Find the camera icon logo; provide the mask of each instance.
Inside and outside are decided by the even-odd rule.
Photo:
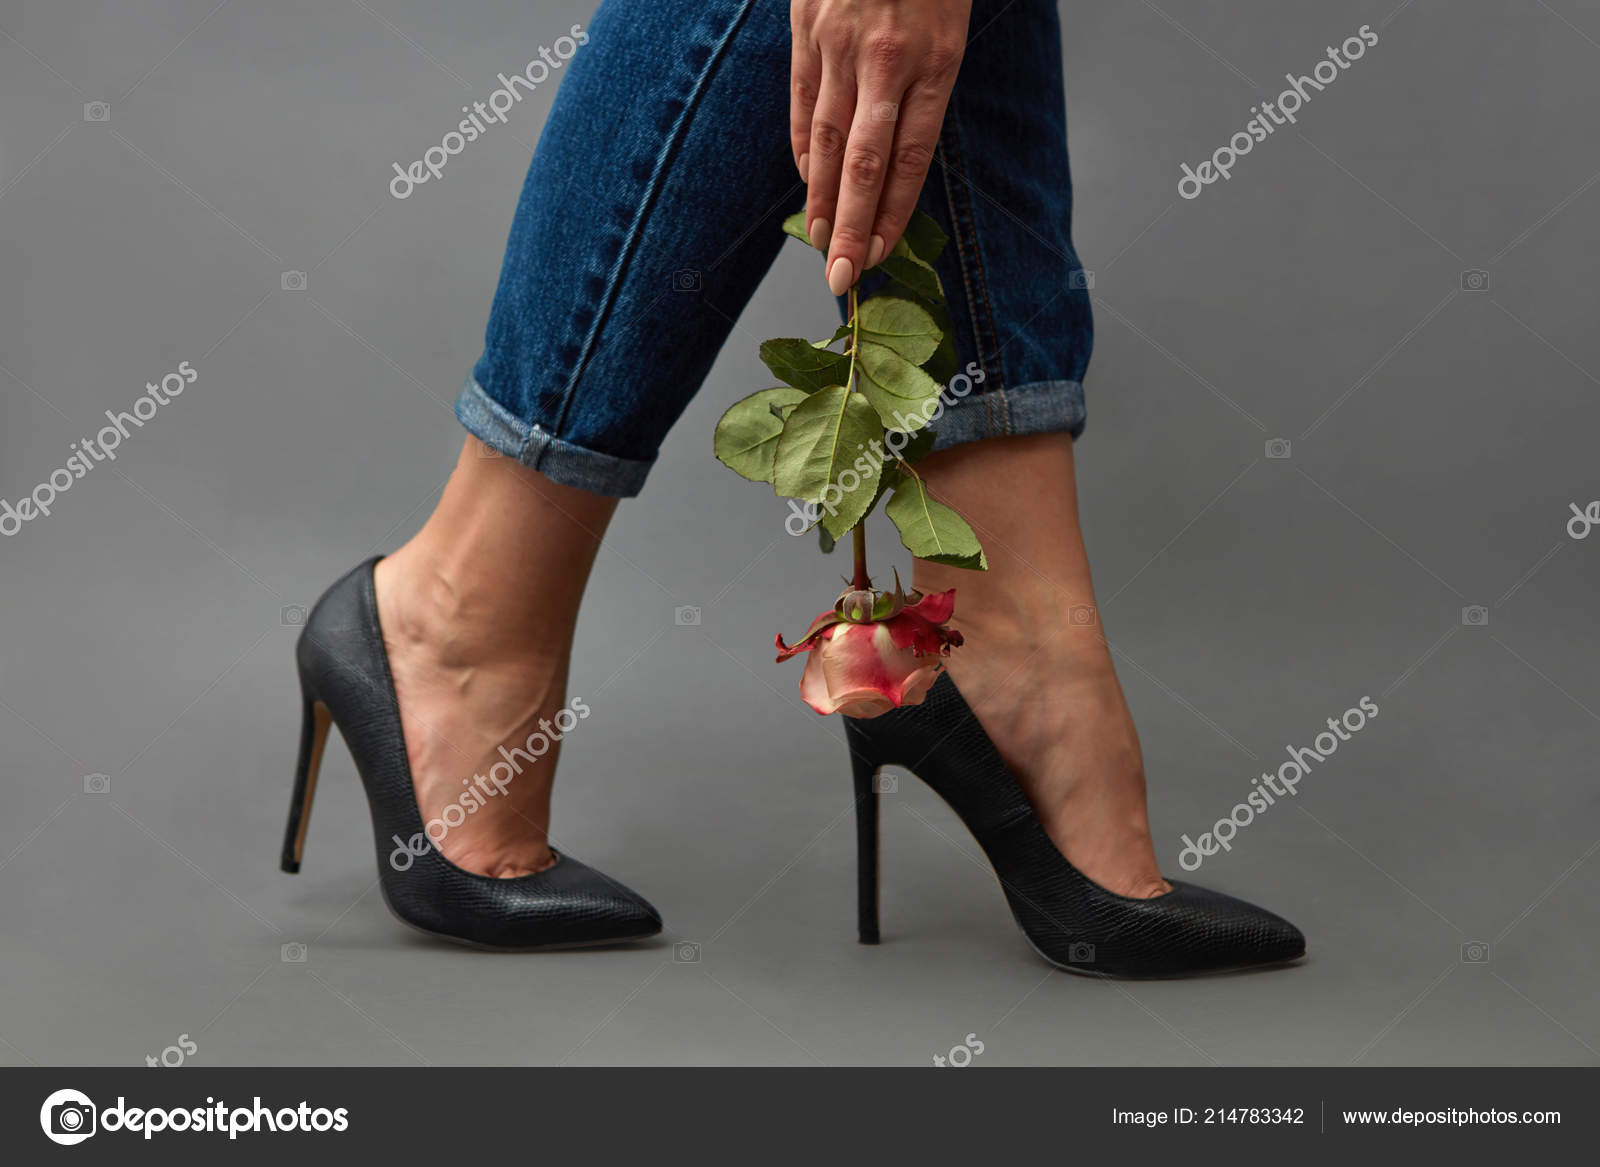
[[[1095,271],[1080,269],[1069,273],[1069,290],[1091,290],[1095,288]]]
[[[1464,626],[1473,626],[1480,627],[1489,625],[1489,612],[1487,608],[1481,605],[1470,605],[1462,608],[1461,621]]]
[[[1089,626],[1097,623],[1097,608],[1093,605],[1078,604],[1070,606],[1069,613],[1069,623],[1078,626]]]
[[[702,621],[702,611],[699,606],[687,605],[674,608],[674,624],[681,627],[693,627],[700,626]]]
[[[698,270],[690,269],[679,269],[673,273],[671,284],[673,291],[695,293],[702,290],[702,275]]]
[[[288,271],[281,274],[281,288],[285,291],[304,291],[307,287],[307,277],[304,271]]]
[[[1265,458],[1279,460],[1290,459],[1292,448],[1290,440],[1282,438],[1276,438],[1265,441]]]
[[[1096,950],[1094,944],[1086,942],[1073,942],[1068,949],[1068,962],[1072,964],[1090,964],[1094,962]]]
[[[77,1145],[97,1132],[97,1110],[94,1103],[82,1092],[71,1089],[60,1089],[49,1095],[40,1109],[40,1121],[43,1132],[52,1142],[62,1145]]]
[[[85,122],[108,122],[110,117],[110,107],[108,103],[99,101],[85,102],[83,117]]]
[[[1461,290],[1471,292],[1489,291],[1491,284],[1490,273],[1481,269],[1469,269],[1461,272]]]
[[[876,102],[871,109],[871,117],[877,121],[895,121],[898,117],[899,105],[894,102]]]
[[[305,625],[308,617],[308,610],[303,605],[286,605],[281,608],[280,613],[281,624],[286,627],[297,627]]]
[[[108,775],[103,773],[95,773],[84,776],[84,793],[89,794],[104,794],[109,793],[109,786],[110,780]]]
[[[290,942],[282,945],[280,951],[281,961],[285,963],[306,963],[308,955],[308,949],[306,944],[299,942]]]
[[[898,779],[896,775],[887,773],[880,773],[874,776],[872,786],[874,793],[881,795],[888,794],[894,794],[898,792]]]
[[[1491,956],[1491,945],[1487,942],[1465,942],[1461,947],[1461,962],[1469,964],[1485,964],[1490,962]]]
[[[698,963],[701,959],[701,945],[697,942],[685,942],[674,944],[673,957],[675,963]]]

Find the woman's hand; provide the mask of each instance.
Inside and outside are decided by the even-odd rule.
[[[791,83],[791,138],[796,164],[809,189],[806,211],[807,234],[826,255],[825,272],[830,291],[839,296],[896,244],[915,206],[931,163],[966,42],[972,0],[791,0],[792,50]]]

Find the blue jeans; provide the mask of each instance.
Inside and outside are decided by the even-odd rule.
[[[788,129],[790,34],[785,0],[605,0],[565,73],[531,164],[512,227],[482,354],[455,405],[458,418],[477,438],[561,483],[614,497],[638,494],[669,428],[687,405],[784,241],[781,219],[804,206],[805,192],[791,160]],[[960,365],[976,362],[985,376],[935,424],[939,448],[998,435],[1083,430],[1083,379],[1093,342],[1087,282],[1070,239],[1071,196],[1057,12],[1050,0],[975,0],[967,49],[920,205],[952,240],[936,265],[947,293]]]

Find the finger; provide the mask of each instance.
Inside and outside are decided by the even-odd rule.
[[[792,36],[790,114],[790,128],[793,156],[802,181],[807,181],[811,129],[820,85],[822,66],[821,57],[807,36],[797,32]]]
[[[869,244],[869,267],[891,251],[899,240],[916,207],[936,150],[950,93],[949,88],[939,85],[918,84],[908,91],[902,102],[893,144]]]
[[[878,254],[872,254],[874,225],[893,146],[901,92],[897,89],[873,88],[858,102],[840,170],[839,192],[825,270],[829,288],[836,296],[844,293],[863,271],[882,258],[883,240],[877,240]]]
[[[810,132],[808,171],[807,232],[814,246],[826,253],[830,242],[837,205],[841,167],[857,97],[854,76],[824,57],[817,104]]]

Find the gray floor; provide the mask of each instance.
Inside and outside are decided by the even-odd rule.
[[[782,534],[782,507],[712,462],[708,432],[725,404],[763,383],[756,342],[831,315],[811,258],[787,251],[667,448],[645,498],[620,510],[581,626],[573,686],[596,713],[570,741],[557,801],[559,843],[646,892],[667,914],[671,937],[652,947],[543,957],[486,957],[428,944],[395,925],[377,899],[362,800],[347,756],[331,752],[301,877],[275,871],[298,716],[283,609],[306,603],[343,567],[408,535],[435,498],[460,439],[445,406],[476,355],[510,213],[550,95],[542,90],[404,203],[386,191],[391,163],[419,157],[493,81],[587,16],[585,5],[402,0],[285,3],[0,1],[0,497],[17,500],[151,381],[190,361],[199,379],[41,517],[0,543],[0,1062],[138,1064],[189,1037],[193,1063],[925,1064],[975,1034],[977,1063],[1595,1063],[1600,1033],[1594,983],[1600,898],[1595,572],[1600,540],[1569,537],[1570,505],[1599,497],[1600,347],[1594,267],[1600,199],[1600,5],[1591,0],[1432,2],[1076,0],[1063,6],[1080,249],[1096,280],[1098,338],[1080,466],[1086,523],[1107,625],[1144,737],[1162,862],[1244,797],[1252,777],[1367,695],[1381,714],[1194,877],[1281,909],[1311,936],[1310,961],[1271,975],[1119,986],[1048,972],[1022,943],[960,824],[910,779],[886,800],[885,944],[855,945],[847,771],[838,726],[809,714],[769,644],[822,606],[840,568]],[[1179,163],[1199,163],[1248,119],[1250,107],[1369,22],[1381,43],[1197,200],[1178,198]],[[700,627],[674,625],[679,605],[702,607]]]

